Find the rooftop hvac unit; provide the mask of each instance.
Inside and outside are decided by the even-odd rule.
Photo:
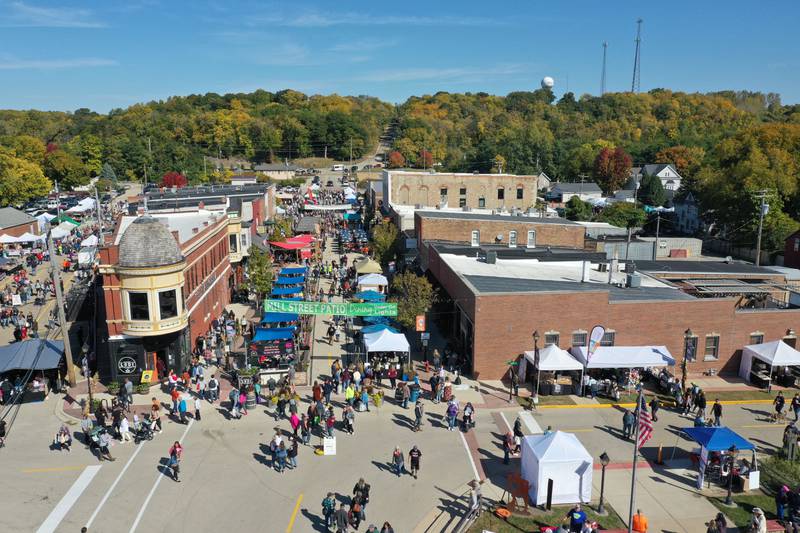
[[[634,273],[632,274],[628,274],[626,278],[626,286],[630,288],[641,288],[641,275]]]
[[[415,209],[422,209],[422,204],[415,204]]]
[[[608,264],[606,263],[599,263],[598,268],[599,266],[598,271],[601,272],[607,272],[608,270]]]
[[[471,210],[471,208],[470,207],[465,205],[465,206],[462,207],[462,211],[465,212],[470,212]]]
[[[497,256],[497,252],[495,251],[491,251],[491,250],[486,252],[486,263],[489,264],[496,264]]]

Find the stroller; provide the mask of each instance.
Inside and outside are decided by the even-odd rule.
[[[96,426],[88,433],[89,445],[90,451],[94,452],[101,453],[100,448],[100,435],[108,432],[105,426]]]
[[[148,416],[142,421],[137,424],[138,427],[134,427],[134,442],[138,444],[143,441],[148,441],[152,440],[154,436],[153,423]]]

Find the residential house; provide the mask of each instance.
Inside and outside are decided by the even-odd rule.
[[[4,207],[0,209],[0,234],[18,237],[26,233],[38,234],[38,223],[36,219],[24,212],[12,207]]]
[[[672,164],[647,164],[640,167],[634,167],[631,169],[630,178],[624,189],[633,190],[639,184],[644,176],[655,176],[659,178],[665,191],[677,191],[680,187],[681,181],[683,179]]]
[[[602,198],[602,190],[595,182],[573,183],[564,183],[556,182],[545,196],[546,200],[557,203],[566,203],[571,197],[575,196],[584,201],[598,200]]]
[[[700,205],[690,191],[683,198],[675,199],[673,205],[675,210],[676,222],[675,230],[685,235],[696,235],[704,229],[704,225],[700,215]]]

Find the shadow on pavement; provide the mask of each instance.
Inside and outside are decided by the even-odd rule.
[[[301,514],[310,522],[312,527],[314,531],[326,533],[329,531],[326,526],[324,519],[319,517],[308,510],[304,508],[305,509],[301,509]]]
[[[394,412],[393,417],[394,417],[393,422],[401,427],[406,427],[413,430],[414,424],[410,417],[400,414]]]

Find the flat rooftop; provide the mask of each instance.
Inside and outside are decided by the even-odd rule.
[[[453,209],[447,210],[433,210],[419,209],[414,212],[423,218],[470,220],[504,221],[503,222],[517,221],[523,223],[556,224],[578,226],[576,222],[568,220],[564,218],[552,217],[535,217],[524,214],[515,215],[511,213],[499,214],[467,212]]]
[[[685,293],[676,287],[641,273],[641,288],[622,288],[615,284],[624,284],[626,276],[625,272],[615,272],[612,277],[614,284],[609,284],[609,272],[599,272],[599,263],[590,263],[587,281],[581,281],[584,261],[540,261],[536,259],[506,259],[498,258],[494,264],[488,264],[482,259],[457,254],[441,253],[440,257],[450,268],[472,285],[477,293],[514,293],[592,291],[608,291],[610,300],[614,301],[635,300],[695,300],[693,296]]]
[[[712,274],[735,275],[759,275],[772,276],[781,275],[781,273],[769,268],[754,265],[749,263],[706,260],[664,260],[660,261],[635,261],[635,266],[637,271],[660,273],[693,274]]]
[[[182,244],[194,237],[193,228],[199,228],[201,232],[206,221],[211,225],[222,217],[227,218],[227,214],[220,212],[214,212],[202,210],[191,212],[162,214],[156,213],[148,213],[154,218],[164,225],[171,231],[178,231],[178,243]],[[139,216],[122,216],[119,221],[119,225],[114,244],[118,244],[127,227]]]

